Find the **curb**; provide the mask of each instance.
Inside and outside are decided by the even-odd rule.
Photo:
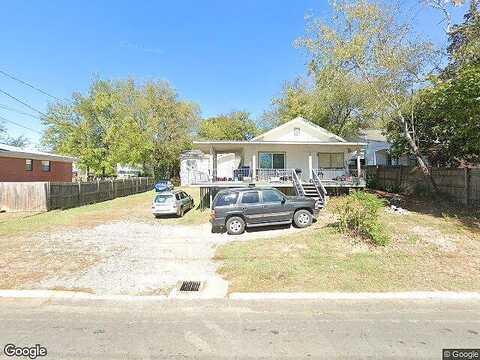
[[[345,292],[322,292],[284,293],[280,292],[274,293],[232,293],[223,298],[230,300],[341,300],[437,300],[441,301],[456,300],[480,300],[480,292],[459,292],[441,291],[437,292],[433,291],[419,291],[417,292],[361,292],[357,293]],[[44,290],[0,290],[0,299],[35,299],[84,300],[102,300],[134,302],[176,300],[163,295],[101,295],[72,291]],[[217,300],[222,298],[211,298],[194,297],[190,298],[177,298],[180,300]]]
[[[77,300],[103,300],[126,301],[153,301],[166,300],[168,296],[162,295],[149,295],[145,296],[125,295],[99,295],[82,292],[70,291],[46,290],[0,290],[0,298],[21,299],[54,299]]]
[[[480,300],[480,292],[459,292],[441,291],[437,292],[433,291],[420,291],[416,292],[366,292],[352,293],[344,292],[294,293],[231,293],[228,299],[237,300]]]

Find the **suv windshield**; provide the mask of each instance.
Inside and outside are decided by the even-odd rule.
[[[215,200],[214,207],[219,206],[227,206],[235,204],[237,202],[238,194],[237,192],[228,192],[230,193],[226,193],[218,194]]]
[[[168,201],[170,199],[172,199],[173,195],[169,194],[170,195],[163,194],[161,195],[157,195],[155,199],[155,203],[164,203]]]

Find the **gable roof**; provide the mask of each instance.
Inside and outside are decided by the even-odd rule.
[[[46,160],[66,162],[73,162],[77,160],[72,157],[43,152],[38,151],[34,150],[25,150],[21,148],[5,144],[0,143],[0,157],[4,157],[21,158],[39,160]]]
[[[250,140],[253,141],[264,141],[265,138],[270,139],[267,141],[273,141],[284,131],[293,126],[297,126],[301,129],[306,129],[308,133],[309,137],[314,138],[327,142],[346,142],[346,140],[335,134],[301,117],[297,117],[264,133]]]

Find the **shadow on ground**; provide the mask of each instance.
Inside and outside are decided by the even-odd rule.
[[[394,205],[399,206],[409,211],[433,216],[439,218],[454,218],[467,228],[475,232],[480,233],[480,209],[476,208],[468,208],[464,205],[456,203],[439,198],[428,198],[430,199],[414,197],[413,195],[408,196],[379,190],[372,191],[372,192],[385,199],[391,204]]]

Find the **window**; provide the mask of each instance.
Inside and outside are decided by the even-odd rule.
[[[344,153],[318,153],[319,168],[343,168],[345,167],[344,160]]]
[[[29,159],[26,159],[25,166],[25,171],[32,171],[33,169],[33,160]]]
[[[218,194],[216,198],[214,206],[228,206],[236,204],[238,196],[238,193],[234,192],[230,192],[226,193]]]
[[[46,172],[50,172],[51,170],[51,165],[50,161],[46,160],[42,160],[41,163],[41,165],[42,171]]]
[[[180,193],[177,193],[175,194],[176,200],[180,200],[181,198],[181,197]]]
[[[250,204],[259,203],[259,195],[258,191],[253,191],[251,192],[245,192],[243,193],[241,203],[246,204]]]
[[[300,128],[294,128],[294,136],[300,136]]]
[[[155,199],[155,203],[160,203],[158,204],[165,203],[171,202],[171,199],[173,199],[173,196],[171,195],[157,195]]]
[[[278,192],[274,190],[263,190],[263,201],[264,203],[275,202],[282,202],[283,198],[284,199],[282,195]]]
[[[284,169],[285,167],[285,153],[278,153],[260,152],[259,155],[259,162],[260,168],[265,169]]]

